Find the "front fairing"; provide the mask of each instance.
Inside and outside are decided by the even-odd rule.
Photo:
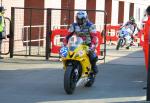
[[[63,63],[64,67],[64,69],[66,68],[66,64],[69,62],[71,62],[75,61],[80,62],[80,65],[81,63],[83,69],[83,73],[86,72],[87,72],[87,68],[91,68],[91,66],[89,58],[87,54],[88,54],[88,49],[90,48],[86,45],[84,43],[81,39],[83,38],[73,38],[75,39],[70,39],[72,40],[68,42],[67,48],[68,48],[67,54],[66,56],[62,56],[61,54],[61,59]]]
[[[119,36],[120,38],[124,38],[125,36],[129,35],[129,33],[125,27],[123,27],[119,32]]]
[[[71,59],[78,60],[82,60],[85,55],[87,55],[88,46],[84,45],[84,43],[81,37],[77,37],[75,38],[71,38],[68,42],[67,48],[68,48],[67,56],[65,57],[62,58],[64,59]]]
[[[122,43],[122,48],[124,45],[128,45],[132,42],[131,33],[130,35],[131,31],[130,28],[124,27],[119,31],[119,38],[118,43],[121,38],[122,42],[121,45]]]

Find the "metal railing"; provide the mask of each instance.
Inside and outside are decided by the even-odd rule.
[[[45,51],[44,55],[41,55],[46,57],[46,59],[49,59],[49,57],[53,57],[54,56],[50,55],[51,53],[51,38],[52,30],[63,27],[68,28],[68,24],[69,26],[71,23],[71,18],[73,19],[75,18],[70,16],[72,16],[71,13],[81,10],[82,9],[76,9],[72,10],[66,9],[48,8],[26,8],[16,7],[12,7],[11,10],[11,16],[12,24],[11,37],[12,37],[10,41],[10,49],[11,49],[10,53],[10,57],[13,57],[13,55],[19,55],[21,56],[21,54],[13,53],[15,52],[14,49],[15,47],[14,43],[16,40],[16,34],[19,35],[20,31],[19,33],[16,33],[16,27],[18,25],[16,22],[17,20],[20,21],[17,16],[27,15],[27,14],[29,15],[27,18],[28,22],[26,24],[25,21],[23,21],[21,22],[23,27],[23,30],[19,30],[23,32],[22,37],[22,39],[23,45],[27,46],[25,48],[25,54],[22,55],[23,56],[40,56],[39,54],[41,43],[42,42],[43,42],[42,44],[45,49]],[[83,10],[89,12],[87,11],[99,12],[103,14],[104,16],[104,18],[102,19],[104,23],[104,26],[97,26],[97,29],[98,27],[101,31],[103,28],[104,33],[103,38],[103,54],[104,54],[102,58],[99,59],[101,60],[105,60],[106,52],[106,35],[105,37],[106,31],[107,18],[107,14],[105,11],[101,10]],[[55,13],[52,11],[58,11],[58,16],[60,16],[60,20],[62,15],[61,16],[60,11],[63,12],[63,11],[67,12],[68,20],[66,25],[59,25],[56,26],[57,23],[52,22],[53,13]],[[42,18],[45,19],[40,21],[43,21],[43,24],[41,25],[36,22],[37,23],[33,23],[34,20],[32,20],[36,18],[31,16],[37,12],[37,11],[41,11],[42,12],[44,17]],[[36,55],[32,55],[31,50],[32,50],[32,46],[30,45],[34,42],[38,42],[37,48],[38,46],[38,52]],[[32,39],[32,36],[34,36],[33,31],[35,30],[31,30],[34,28],[38,28],[37,33],[39,33],[35,35],[39,36],[35,39]],[[22,10],[22,15],[21,14],[17,14],[19,10]],[[41,33],[44,38],[41,38],[40,33]],[[22,18],[21,20],[24,20],[26,18],[24,16],[24,19]],[[42,28],[44,29],[42,32]],[[25,13],[26,11],[26,14],[23,14]],[[44,30],[44,34],[42,34],[43,33]],[[38,15],[37,18],[39,17]],[[36,24],[38,25],[33,25]],[[61,22],[59,23],[61,24]],[[26,28],[26,32],[25,30]],[[45,11],[47,12],[44,12]]]
[[[45,37],[46,39],[45,35],[47,34],[43,33],[45,34],[43,38],[44,39],[41,39],[42,29],[43,27],[44,29],[44,25],[33,25],[29,26],[24,26],[22,29],[22,39],[23,43],[27,44],[24,46],[26,46],[26,50],[25,51],[27,56],[28,52],[28,47],[30,47],[29,42],[31,45],[32,42],[36,42],[37,40],[38,43],[38,47],[37,45],[38,50],[37,55],[40,55],[40,53],[41,41],[43,41],[43,42],[42,46],[43,44],[45,48]],[[29,39],[29,32],[30,28],[38,28],[38,39]],[[26,33],[25,31],[26,29]]]

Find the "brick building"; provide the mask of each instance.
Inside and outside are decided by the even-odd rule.
[[[6,13],[7,16],[10,17],[10,8],[13,7],[27,7],[44,8],[62,8],[79,9],[87,9],[102,10],[106,10],[108,14],[108,23],[116,25],[114,24],[122,23],[128,20],[129,16],[134,16],[138,22],[140,21],[143,15],[144,11],[144,10],[150,2],[150,1],[146,0],[38,0],[38,3],[37,0],[3,0],[3,4],[7,10]],[[92,13],[88,16],[90,17],[92,21],[96,22],[96,13]],[[63,20],[59,20],[61,21],[62,24],[63,22]],[[61,19],[63,19],[62,17]]]
[[[11,16],[11,7],[15,7],[34,8],[57,8],[62,9],[60,8],[71,9],[87,9],[100,10],[104,10],[106,11],[108,16],[107,21],[108,19],[108,24],[116,25],[128,21],[128,20],[130,16],[134,16],[136,20],[136,22],[140,24],[143,16],[145,8],[150,4],[150,0],[3,0],[3,5],[7,10],[5,14],[5,16],[10,18]],[[15,11],[15,46],[22,47],[23,45],[22,41],[27,40],[28,38],[28,28],[30,24],[33,26],[38,26],[38,28],[36,28],[32,29],[32,33],[35,35],[31,37],[33,40],[45,37],[46,33],[46,30],[44,29],[44,25],[46,25],[46,12],[44,11],[37,11],[35,10],[32,14],[32,20],[29,20],[30,15],[30,11],[26,10],[19,10],[19,9]],[[53,11],[52,13],[52,17],[50,18],[52,21],[52,28],[56,26],[64,25],[68,24],[68,25],[76,19],[74,19],[75,13],[71,13],[71,19],[69,23],[68,20],[68,14],[64,11]],[[89,12],[88,11],[89,19],[97,25],[99,25],[96,27],[99,28],[98,26],[100,25],[104,25],[104,15],[103,13],[95,12]],[[22,50],[22,48],[18,49],[17,47],[17,50]],[[38,44],[35,42],[31,44]],[[97,29],[101,31],[103,29]],[[26,45],[30,45],[27,42]],[[44,42],[39,42],[41,43],[45,42],[43,41]]]

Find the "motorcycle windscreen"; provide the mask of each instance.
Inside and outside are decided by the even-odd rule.
[[[130,35],[129,34],[126,28],[123,27],[119,32],[119,36],[121,37],[125,37],[126,35]]]
[[[83,43],[83,41],[81,37],[74,36],[70,38],[68,42],[68,47],[70,51],[74,51],[77,47]]]

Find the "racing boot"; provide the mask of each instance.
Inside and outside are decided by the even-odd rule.
[[[131,47],[127,46],[126,49],[129,49]]]
[[[96,63],[97,62],[93,62],[91,63],[93,72],[95,75],[98,73],[98,69]]]
[[[95,52],[90,52],[89,55],[90,61],[94,75],[96,75],[98,73],[98,69],[96,65],[96,63],[98,60],[98,58]]]

